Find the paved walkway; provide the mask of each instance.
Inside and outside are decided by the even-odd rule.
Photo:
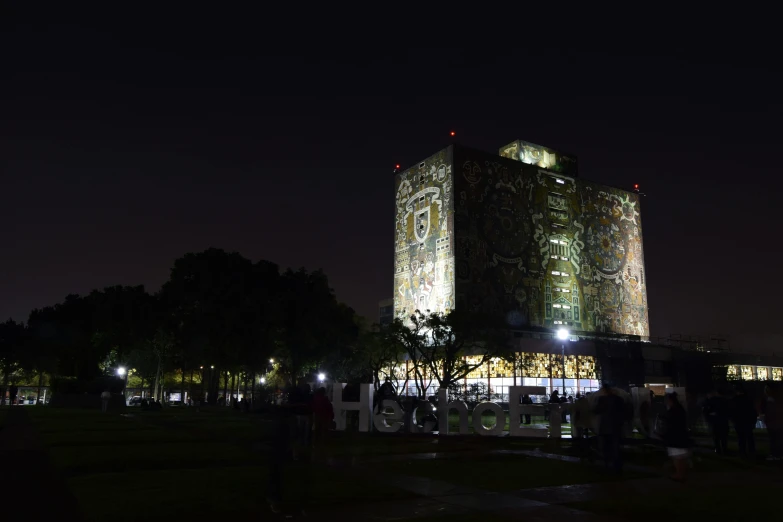
[[[495,515],[509,515],[531,521],[573,520],[582,521],[610,521],[614,519],[570,508],[564,504],[632,496],[643,498],[663,498],[670,492],[686,490],[693,491],[706,490],[719,486],[766,484],[777,482],[783,486],[783,477],[756,472],[692,473],[688,484],[681,484],[660,476],[660,470],[639,466],[625,465],[623,469],[655,475],[648,478],[524,489],[502,493],[488,491],[424,477],[378,474],[375,467],[391,461],[429,460],[445,458],[464,458],[464,453],[431,453],[379,456],[349,463],[333,461],[332,466],[351,466],[358,480],[365,479],[378,481],[382,476],[385,484],[418,495],[419,499],[332,508],[319,513],[325,516],[347,516],[372,520],[411,520],[437,515],[467,515],[474,513],[478,519],[483,513]],[[493,450],[485,453],[491,455],[521,455],[577,463],[582,461],[576,457],[544,452],[539,450]],[[596,472],[600,472],[602,464],[594,464]]]
[[[452,452],[442,453],[433,452],[401,455],[389,455],[349,461],[331,460],[330,465],[337,468],[349,467],[357,476],[357,480],[372,480],[388,486],[414,494],[419,498],[360,505],[346,505],[333,507],[312,513],[313,516],[333,517],[340,516],[352,519],[381,520],[412,520],[434,516],[461,515],[475,514],[477,518],[485,514],[509,516],[530,521],[572,520],[590,522],[607,521],[611,519],[560,505],[566,502],[552,502],[520,495],[516,492],[500,493],[423,477],[378,473],[376,466],[385,462],[406,460],[430,460],[444,458],[464,458],[465,454]],[[521,455],[570,461],[575,458],[536,451],[516,450],[495,450],[483,454],[496,454]]]
[[[24,406],[11,406],[7,412],[4,426],[0,433],[0,480],[2,487],[0,494],[2,501],[2,519],[10,521],[23,520],[65,520],[77,522],[83,519],[76,500],[70,491],[64,479],[51,463],[48,452],[26,412]]]

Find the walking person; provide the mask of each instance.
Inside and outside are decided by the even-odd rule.
[[[560,402],[559,392],[556,388],[550,395],[549,400],[549,404],[559,404]],[[545,408],[545,421],[550,419],[549,418],[551,412],[549,408]]]
[[[522,396],[521,400],[521,404],[524,405],[532,405],[533,401],[532,400],[528,394],[526,394]],[[531,424],[531,414],[529,413],[525,413],[527,414],[523,414],[524,420],[524,424],[529,425]]]
[[[677,393],[666,393],[665,399],[666,411],[661,415],[662,427],[660,435],[667,448],[667,454],[672,460],[674,467],[674,473],[670,478],[679,482],[685,482],[687,477],[689,450],[691,443],[688,434],[686,411],[679,402]]]
[[[111,398],[111,394],[109,390],[105,389],[101,394],[101,409],[102,413],[106,413],[107,412],[109,403]]]
[[[727,400],[715,390],[709,393],[702,410],[705,419],[712,433],[715,453],[722,455],[726,455],[729,427],[729,409]]]
[[[314,426],[313,433],[313,451],[317,452],[319,459],[325,460],[325,444],[327,435],[330,430],[334,428],[334,412],[333,407],[326,395],[326,389],[322,387],[315,391],[312,404],[313,414],[313,422]]]
[[[591,419],[591,409],[586,395],[582,396],[578,394],[572,410],[573,442],[578,455],[582,459],[589,457],[589,450],[588,431],[590,427]]]
[[[781,403],[779,395],[778,396],[768,384],[765,388],[765,399],[762,403],[762,414],[767,428],[770,446],[770,453],[767,460],[781,460],[783,457],[783,403]]]
[[[397,402],[396,392],[389,378],[386,378],[384,383],[380,387],[378,391],[374,396],[373,412],[377,413],[381,412],[384,400],[393,400]]]
[[[735,387],[736,394],[729,404],[730,414],[737,435],[740,455],[746,458],[755,458],[755,440],[753,431],[756,424],[758,415],[752,399],[745,393],[744,388],[741,384]]]
[[[601,390],[594,413],[599,416],[598,435],[601,451],[606,468],[618,473],[622,472],[622,455],[621,450],[623,425],[626,419],[626,410],[625,401],[615,392],[610,383],[604,383]]]
[[[283,511],[284,493],[283,485],[285,465],[291,457],[291,441],[293,417],[293,411],[286,405],[276,406],[271,407],[272,427],[269,456],[269,469],[266,496],[272,512],[278,514]]]
[[[288,406],[294,413],[295,424],[294,426],[295,436],[294,459],[308,458],[311,444],[312,418],[312,396],[310,386],[303,377],[297,386],[290,390],[288,396]]]

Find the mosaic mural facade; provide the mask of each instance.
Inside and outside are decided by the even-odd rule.
[[[637,194],[576,178],[576,159],[527,142],[517,141],[502,148],[498,156],[454,145],[396,176],[395,267],[395,316],[404,318],[416,309],[446,312],[457,306],[504,316],[509,327],[528,327],[567,328],[572,331],[599,332],[649,336],[639,199]]]
[[[569,156],[566,165],[558,164],[564,158],[547,149],[523,142],[515,142],[501,149],[502,157],[460,147],[455,150],[455,261],[457,273],[457,305],[492,313],[502,313],[511,327],[538,326],[588,332],[606,332],[644,336],[649,335],[639,202],[637,194],[592,183],[564,173],[575,174],[576,159]],[[523,163],[520,158],[535,158]]]
[[[394,303],[395,317],[409,317],[415,309],[446,313],[453,308],[455,299],[453,232],[453,173],[452,150],[451,146],[395,176],[396,205],[395,210],[395,254]]]

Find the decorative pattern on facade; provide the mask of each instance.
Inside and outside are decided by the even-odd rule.
[[[416,309],[446,312],[457,306],[502,316],[511,328],[537,327],[648,336],[649,330],[639,199],[637,194],[592,183],[565,174],[575,174],[576,160],[525,142],[515,142],[500,151],[508,158],[460,147],[450,147],[396,176],[395,316],[406,317]],[[521,153],[538,161],[520,162]]]
[[[448,313],[454,306],[453,201],[452,167],[451,150],[446,148],[418,165],[403,172],[395,177],[395,188],[396,192],[394,306],[396,317],[409,316],[416,310]]]

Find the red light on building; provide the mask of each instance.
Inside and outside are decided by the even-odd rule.
[[[634,189],[637,190],[639,189],[639,185],[638,184],[634,184]]]
[[[453,131],[451,131],[450,134],[450,136],[455,136],[455,132]]]
[[[394,167],[397,169],[401,168],[400,167],[400,165],[398,164]]]

